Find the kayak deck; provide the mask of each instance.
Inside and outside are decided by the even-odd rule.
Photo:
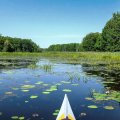
[[[71,107],[67,96],[66,93],[61,107],[61,108],[59,113],[56,119],[57,120],[76,120]]]

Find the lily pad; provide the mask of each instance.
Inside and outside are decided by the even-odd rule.
[[[12,90],[19,90],[19,88],[12,88]]]
[[[108,94],[97,93],[93,93],[93,95],[95,99],[95,100],[99,101],[108,100],[114,100],[118,102],[120,102],[120,92],[118,91],[113,91]]]
[[[56,109],[58,110],[55,110],[56,113],[59,113],[60,110]]]
[[[30,96],[31,99],[35,99],[39,97],[37,96]]]
[[[115,109],[114,108],[113,106],[105,106],[104,109],[111,110]]]
[[[17,116],[13,116],[10,118],[15,120],[20,118]]]
[[[71,92],[73,90],[68,89],[64,89],[63,92]]]
[[[39,82],[35,83],[35,84],[39,85],[43,83],[44,82]]]
[[[25,118],[26,117],[23,116],[19,117],[19,120],[24,120]]]
[[[53,113],[53,116],[57,116],[60,110],[56,109],[58,110],[54,110],[56,111]]]
[[[50,92],[41,92],[44,94],[50,94]]]
[[[11,92],[5,92],[6,95],[11,95],[13,93]]]
[[[92,105],[88,106],[88,108],[94,109],[99,108],[95,105]]]
[[[79,86],[79,84],[71,84],[74,86]]]
[[[53,116],[57,116],[59,114],[57,113],[53,113]]]
[[[23,92],[29,92],[29,90],[20,90]]]
[[[43,84],[43,86],[49,86],[49,84]]]
[[[35,85],[24,85],[20,87],[23,89],[30,89],[35,87]]]
[[[63,85],[60,83],[55,84],[58,86]]]
[[[93,98],[87,97],[84,99],[89,100],[93,100]]]

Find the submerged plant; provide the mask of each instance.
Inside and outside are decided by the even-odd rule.
[[[37,69],[39,67],[35,64],[31,64],[27,66],[29,67],[27,68],[32,69]]]
[[[46,72],[51,72],[52,68],[52,65],[50,64],[46,64],[39,67],[39,68],[45,71]]]

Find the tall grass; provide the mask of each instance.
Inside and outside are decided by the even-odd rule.
[[[46,57],[51,58],[59,58],[63,61],[65,61],[71,63],[82,63],[97,64],[120,64],[120,52],[50,52],[34,53],[30,53],[24,52],[26,53],[18,52],[9,53],[7,52],[1,52],[0,55],[0,59],[6,58],[7,59],[11,58],[16,59],[16,58],[19,59],[31,59],[46,58]]]

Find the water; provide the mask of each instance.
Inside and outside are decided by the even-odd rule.
[[[44,65],[49,64],[53,66],[50,70],[46,71],[46,69],[42,69],[38,68],[34,69],[30,69],[26,67],[14,69],[1,69],[0,72],[0,120],[11,120],[12,115],[13,116],[17,116],[19,117],[24,116],[26,120],[55,120],[57,116],[53,116],[53,114],[56,109],[60,109],[64,96],[65,92],[62,90],[67,89],[68,89],[72,91],[67,93],[67,94],[72,107],[74,113],[77,119],[78,120],[120,120],[120,105],[118,102],[110,100],[108,101],[94,101],[84,99],[87,97],[92,97],[92,93],[91,91],[95,90],[95,91],[104,93],[106,89],[105,86],[109,86],[110,88],[111,84],[110,83],[105,85],[103,83],[106,79],[98,75],[88,73],[86,68],[80,65],[64,64],[56,62],[52,62],[48,59],[43,59],[38,62],[37,65]],[[56,86],[57,90],[53,91],[49,94],[45,94],[41,93],[43,92],[50,88],[52,86]],[[104,109],[104,106],[114,106],[115,110],[108,110]],[[90,105],[95,105],[99,108],[95,109],[91,109],[87,107]],[[24,88],[24,85],[30,85],[34,88]],[[31,99],[30,96],[37,96],[39,97],[35,99]],[[22,92],[23,88],[29,90],[28,92]],[[82,117],[81,113],[85,113],[87,115],[83,116]],[[40,84],[38,82],[44,82]],[[55,85],[59,83],[59,85]],[[112,85],[115,86],[115,84]]]

